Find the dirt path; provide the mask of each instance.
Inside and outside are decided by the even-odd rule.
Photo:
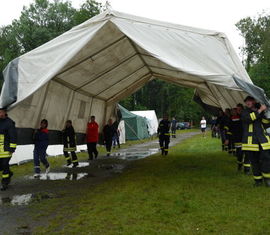
[[[120,174],[127,168],[132,167],[132,161],[144,158],[159,152],[159,147],[158,140],[154,140],[145,143],[133,145],[128,148],[124,148],[114,152],[110,158],[102,156],[89,164],[89,162],[81,162],[78,168],[74,169],[64,166],[60,168],[52,169],[48,176],[44,175],[39,179],[33,179],[32,175],[27,175],[22,178],[15,178],[12,183],[8,191],[0,192],[0,234],[31,234],[31,228],[36,224],[29,215],[29,203],[31,206],[31,202],[40,202],[43,200],[51,198],[62,198],[74,193],[74,188],[85,187],[85,186],[90,187],[103,182],[107,179]],[[197,132],[190,132],[188,133],[184,133],[171,140],[170,146],[173,146],[179,143],[183,140],[199,133]]]

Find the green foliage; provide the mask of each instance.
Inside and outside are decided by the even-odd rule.
[[[86,0],[82,5],[80,9],[73,8],[70,1],[64,1],[56,0],[52,1],[46,0],[36,0],[27,7],[24,7],[18,20],[14,20],[11,25],[3,26],[0,30],[0,71],[2,71],[9,62],[13,59],[43,44],[67,31],[78,24],[100,13],[102,6],[101,4],[93,0]]]
[[[265,210],[270,207],[269,196],[269,188],[254,188],[252,176],[248,176],[236,172],[236,159],[220,151],[220,139],[202,138],[200,134],[184,141],[179,145],[173,148],[169,156],[165,158],[159,155],[136,161],[122,174],[99,184],[95,185],[88,180],[75,182],[72,186],[66,186],[63,193],[64,197],[60,199],[50,199],[33,205],[33,216],[42,213],[40,218],[41,226],[33,228],[33,234],[185,234],[270,234],[269,215]],[[62,221],[68,217],[68,222]]]
[[[255,84],[263,88],[268,96],[270,96],[270,86],[269,82],[270,76],[270,14],[264,13],[254,18],[247,17],[239,21],[236,25],[245,40],[245,44],[242,48],[242,52],[244,56],[246,68],[251,78]]]
[[[152,109],[156,111],[158,117],[162,117],[163,114],[166,113],[171,117],[176,117],[180,121],[196,121],[200,120],[201,116],[205,115],[205,111],[198,105],[192,100],[194,92],[193,89],[189,89],[185,88],[160,80],[153,80],[147,84],[136,93],[120,102],[120,104],[130,110],[139,110]]]

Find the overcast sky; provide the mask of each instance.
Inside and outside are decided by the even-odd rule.
[[[223,32],[228,36],[237,52],[239,53],[238,48],[243,44],[243,40],[236,29],[235,25],[241,18],[249,16],[255,16],[264,10],[270,13],[270,0],[184,0],[122,0],[111,0],[110,2],[114,10],[120,11],[136,15],[175,23],[185,25],[215,30]],[[13,19],[18,18],[24,5],[28,5],[34,0],[0,0],[0,25],[6,25],[11,23]],[[78,7],[86,0],[71,0],[74,7]],[[100,0],[101,3],[105,3],[105,0]]]

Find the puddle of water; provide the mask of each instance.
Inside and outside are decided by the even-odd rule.
[[[20,206],[27,205],[32,202],[35,201],[39,202],[45,199],[55,198],[55,196],[51,194],[45,193],[37,193],[35,194],[29,194],[17,195],[10,197],[0,197],[0,205],[5,205]]]
[[[39,178],[34,178],[34,176],[29,176],[26,178],[30,179],[45,180],[52,180],[50,181],[59,180],[79,180],[85,177],[87,177],[88,173],[51,173],[47,174],[41,174]]]
[[[124,171],[125,165],[119,164],[102,164],[97,167],[104,169],[109,170],[110,170],[115,173],[122,173],[123,169]]]
[[[159,150],[158,148],[154,148],[146,151],[139,151],[134,149],[130,149],[126,152],[120,152],[112,154],[112,156],[123,160],[136,160],[145,158],[150,156],[159,152]]]
[[[88,167],[90,164],[89,162],[79,162],[79,164],[76,168]],[[64,165],[64,167],[71,168],[72,168],[72,165],[68,166]]]

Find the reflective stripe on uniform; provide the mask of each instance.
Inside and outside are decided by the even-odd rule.
[[[78,159],[74,160],[72,160],[73,163],[78,162]]]
[[[11,157],[11,153],[7,151],[3,152],[0,151],[0,158],[7,158]]]
[[[64,159],[69,160],[72,158],[69,156]]]
[[[170,136],[170,133],[166,133],[164,134]]]
[[[169,151],[169,149],[164,149],[165,151]]]
[[[261,145],[262,149],[265,150],[269,150],[270,148],[270,143],[264,143],[262,144]]]
[[[249,114],[251,115],[250,116],[252,121],[256,120],[256,116],[254,112],[253,112]]]
[[[258,180],[263,179],[263,176],[253,176],[255,180]]]
[[[248,144],[251,145],[252,145],[252,136],[248,136]]]
[[[257,144],[242,144],[242,150],[249,151],[259,151],[259,145]]]
[[[9,174],[2,174],[2,178],[4,179],[5,178],[9,178]]]
[[[226,130],[229,130],[228,126],[224,126],[225,131]]]
[[[264,119],[262,119],[262,123],[267,124],[269,124],[270,122],[270,120]]]
[[[251,133],[253,132],[253,124],[249,124],[248,130],[250,134]]]
[[[270,178],[270,173],[262,173],[263,177],[266,178]]]
[[[251,164],[244,164],[244,167],[251,167]]]
[[[14,143],[10,143],[10,148],[16,148],[17,146],[18,145]]]

